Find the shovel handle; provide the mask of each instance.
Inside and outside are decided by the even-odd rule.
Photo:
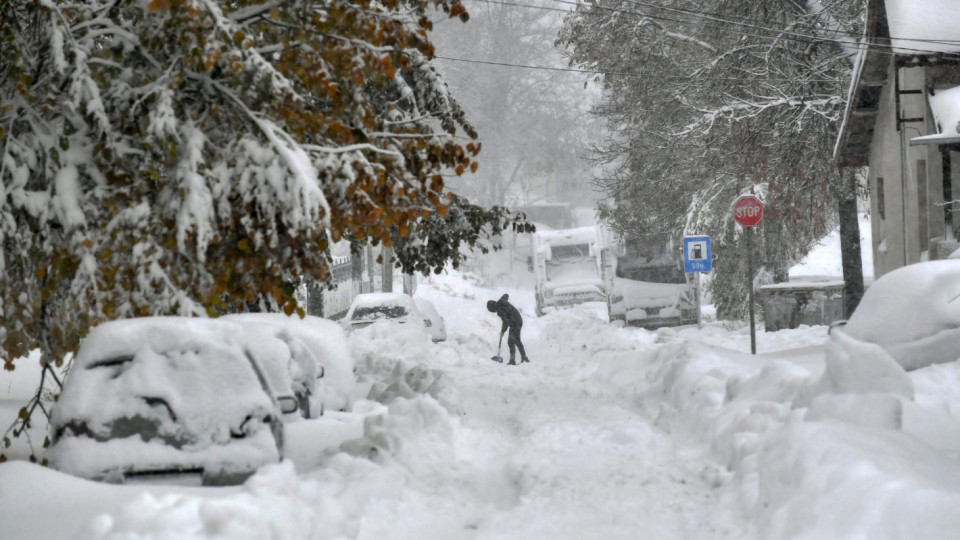
[[[503,333],[501,333],[498,345],[498,355],[502,347],[502,343]]]

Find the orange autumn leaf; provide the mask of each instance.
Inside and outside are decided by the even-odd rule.
[[[151,0],[148,6],[149,11],[153,12],[164,11],[168,11],[171,7],[171,0]]]

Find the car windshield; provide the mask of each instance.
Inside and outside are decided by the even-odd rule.
[[[392,319],[405,317],[408,313],[404,306],[396,305],[378,305],[380,306],[356,307],[352,318],[355,320],[367,320]]]

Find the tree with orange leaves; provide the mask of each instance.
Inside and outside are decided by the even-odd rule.
[[[289,276],[328,280],[328,246],[341,239],[390,245],[412,235],[422,237],[425,217],[445,214],[451,203],[442,176],[475,170],[479,144],[462,142],[477,136],[431,62],[430,13],[436,9],[466,21],[468,16],[458,0],[92,0],[83,2],[39,1],[0,2],[0,71],[0,171],[5,195],[0,202],[3,367],[11,371],[14,359],[39,346],[46,362],[61,360],[96,321],[156,314],[204,316],[266,298],[271,308],[298,313]],[[443,258],[432,257],[428,267],[443,265]]]

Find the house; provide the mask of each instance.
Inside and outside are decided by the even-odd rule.
[[[869,187],[873,241],[874,276],[878,277],[892,270],[915,262],[945,258],[960,247],[957,240],[960,217],[954,217],[955,184],[960,189],[960,83],[960,10],[956,0],[868,0],[866,23],[856,60],[844,118],[835,149],[835,157],[839,167],[869,167]]]

